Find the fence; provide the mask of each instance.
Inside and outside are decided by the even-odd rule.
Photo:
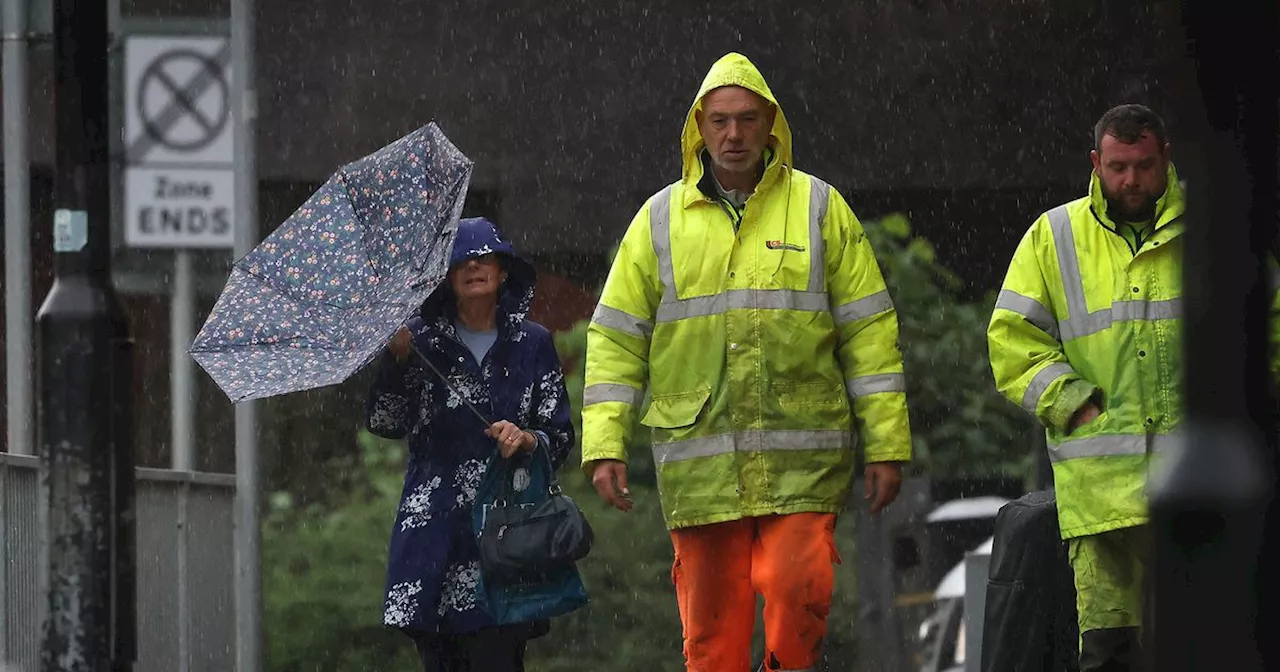
[[[234,669],[233,520],[234,475],[141,468],[136,470],[138,659],[135,672],[221,672]],[[0,452],[0,573],[0,598],[4,608],[0,618],[0,672],[35,672],[37,668],[43,612],[45,552],[44,500],[41,494],[38,458]]]

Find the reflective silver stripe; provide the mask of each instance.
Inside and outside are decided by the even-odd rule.
[[[720,314],[728,310],[745,309],[824,311],[828,309],[828,297],[824,292],[814,293],[790,290],[739,289],[727,291],[719,294],[688,298],[660,304],[656,316],[656,323],[662,323]]]
[[[1065,341],[1094,334],[1105,330],[1116,322],[1133,321],[1144,321],[1181,318],[1182,312],[1182,299],[1168,299],[1155,301],[1137,300],[1117,301],[1109,308],[1096,311],[1078,318],[1071,318],[1061,323],[1062,337]]]
[[[665,288],[655,321],[659,323],[718,314],[731,309],[764,309],[824,311],[829,309],[829,299],[824,291],[823,250],[821,223],[826,213],[830,186],[814,178],[812,184],[810,211],[810,247],[811,259],[816,255],[817,263],[810,263],[809,291],[750,289],[732,290],[714,295],[677,299],[670,232],[670,204],[673,185],[666,187],[652,198],[650,204],[650,223],[652,244],[658,263],[659,277]],[[637,332],[620,327],[614,327],[630,333]],[[601,322],[605,327],[613,325]]]
[[[851,431],[845,430],[751,430],[668,443],[657,443],[652,446],[655,464],[664,464],[736,452],[782,451],[787,450],[850,450],[853,444]]]
[[[1132,301],[1118,301],[1113,303],[1110,310],[1112,321],[1145,321],[1154,320],[1177,319],[1182,316],[1182,299],[1168,299],[1167,300],[1149,301],[1144,300]]]
[[[1158,454],[1170,452],[1183,441],[1182,434],[1154,435],[1103,435],[1065,441],[1059,444],[1048,444],[1050,460],[1055,463],[1073,459],[1154,453]]]
[[[651,241],[658,262],[660,279],[664,287],[663,300],[676,298],[676,290],[670,238],[670,202],[674,185],[669,185],[654,196],[650,203],[650,217]]]
[[[642,391],[627,385],[621,384],[600,383],[586,386],[583,393],[583,406],[606,402],[621,402],[630,404],[639,407],[642,395]]]
[[[1051,364],[1045,367],[1033,377],[1024,394],[1021,406],[1030,413],[1036,413],[1039,401],[1049,386],[1056,380],[1063,376],[1075,373],[1074,369],[1068,364],[1060,362]]]
[[[1063,342],[1097,333],[1107,329],[1115,322],[1178,319],[1182,315],[1181,299],[1173,299],[1153,301],[1139,300],[1116,301],[1108,308],[1089,313],[1085,299],[1078,258],[1070,219],[1065,205],[1053,209],[1047,213],[1055,244],[1066,301],[1067,318],[1059,323],[1060,337]]]
[[[810,271],[808,288],[809,292],[821,292],[824,288],[824,269],[825,261],[824,244],[822,234],[822,224],[828,209],[830,186],[818,178],[810,176],[811,191],[809,213],[810,255]]]
[[[841,326],[848,323],[883,313],[894,309],[891,297],[886,289],[876,293],[834,308],[832,312],[836,326]]]
[[[631,315],[624,311],[607,306],[601,303],[597,305],[592,317],[592,322],[601,326],[617,330],[627,334],[646,339],[650,338],[653,328],[653,324],[646,320]]]
[[[1090,335],[1106,330],[1112,325],[1112,317],[1110,309],[1103,309],[1096,312],[1065,320],[1060,323],[1061,338],[1064,342]]]
[[[1057,321],[1049,310],[1038,301],[1010,290],[1001,290],[994,308],[1007,310],[1017,313],[1025,318],[1030,323],[1048,334],[1056,340],[1059,338],[1059,329]]]
[[[901,373],[891,373],[889,374],[878,374],[863,376],[857,378],[846,380],[846,387],[850,398],[855,399],[874,394],[892,392],[905,392],[905,376]]]
[[[1050,210],[1047,214],[1055,244],[1060,273],[1065,295],[1068,320],[1086,318],[1088,312],[1070,217],[1066,205],[1062,205]],[[1067,330],[1063,328],[1064,336]]]

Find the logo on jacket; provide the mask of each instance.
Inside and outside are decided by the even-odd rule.
[[[521,467],[515,470],[512,479],[512,487],[515,492],[523,492],[531,485],[531,475],[528,469]]]
[[[788,250],[802,252],[806,249],[802,246],[797,245],[778,240],[768,240],[766,243],[766,247],[771,250]]]

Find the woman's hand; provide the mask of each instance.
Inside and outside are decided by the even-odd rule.
[[[407,327],[401,326],[391,340],[387,345],[387,349],[397,361],[403,362],[409,354],[412,342],[412,333]]]
[[[511,457],[518,451],[532,452],[537,447],[537,437],[530,432],[523,430],[509,421],[502,420],[495,423],[485,430],[485,434],[495,439],[498,445],[501,456],[505,459]]]

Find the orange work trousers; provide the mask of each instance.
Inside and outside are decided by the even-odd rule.
[[[672,573],[684,635],[684,653],[688,672],[749,672],[757,593],[764,597],[765,668],[771,671],[800,671],[816,669],[826,631],[834,582],[834,564],[841,562],[834,544],[835,513],[799,513],[787,515],[756,517],[671,531],[675,558]]]

